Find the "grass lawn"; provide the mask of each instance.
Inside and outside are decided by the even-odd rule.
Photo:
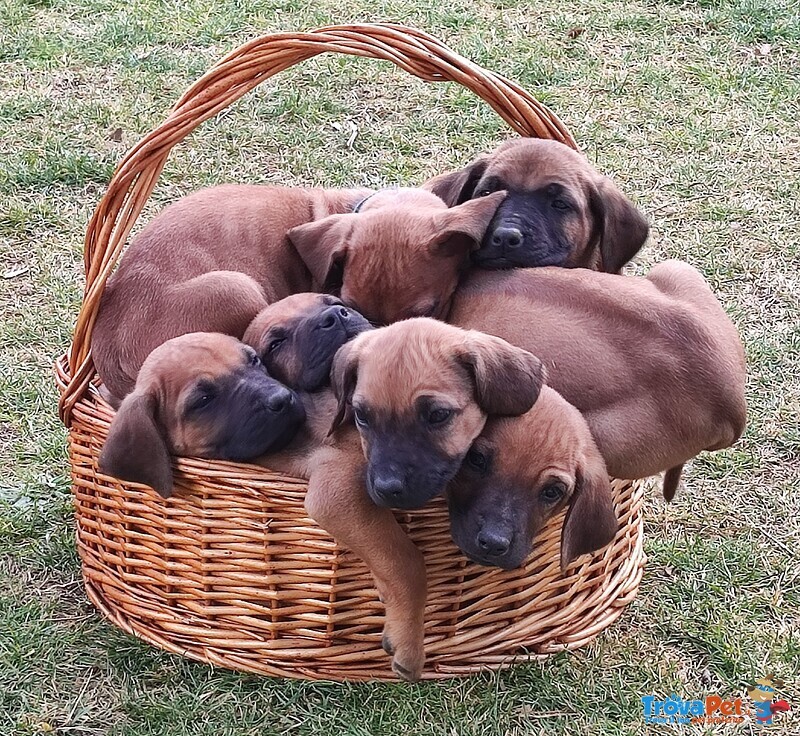
[[[772,670],[787,682],[780,694],[794,706],[771,733],[800,734],[800,235],[800,7],[795,0],[589,0],[570,4],[553,0],[360,0],[351,2],[283,0],[0,0],[0,553],[0,736],[37,733],[178,736],[241,734],[427,734],[438,736],[534,734],[755,733],[746,725],[700,729],[643,726],[641,695],[741,695],[745,683]],[[52,362],[67,346],[83,289],[81,251],[84,227],[117,161],[138,138],[157,124],[184,89],[221,55],[261,33],[364,20],[397,20],[432,32],[461,53],[520,82],[560,114],[594,162],[637,201],[653,222],[653,236],[635,266],[641,272],[663,257],[683,257],[705,273],[743,334],[749,359],[749,428],[736,448],[697,459],[685,473],[686,488],[669,508],[654,493],[647,502],[646,549],[649,559],[639,596],[621,619],[588,648],[502,673],[424,685],[337,685],[279,681],[217,670],[161,652],[106,625],[83,595],[74,541],[64,430],[57,418]],[[494,146],[509,133],[490,109],[454,85],[426,85],[382,62],[321,56],[270,80],[176,148],[146,213],[195,188],[227,181],[374,186],[420,181]]]

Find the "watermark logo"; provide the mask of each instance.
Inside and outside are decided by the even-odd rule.
[[[764,725],[772,725],[774,713],[784,712],[790,710],[790,705],[785,700],[776,698],[777,688],[782,687],[785,683],[771,673],[754,684],[749,686],[747,690],[748,697],[753,701],[754,712],[757,723]]]
[[[790,710],[790,705],[785,700],[776,698],[776,689],[784,685],[783,681],[770,674],[748,687],[747,692],[748,697],[724,698],[718,695],[709,695],[696,699],[684,699],[674,694],[661,700],[655,695],[642,696],[643,715],[645,723],[652,724],[679,725],[706,725],[739,724],[753,721],[762,726],[772,726],[774,714]]]

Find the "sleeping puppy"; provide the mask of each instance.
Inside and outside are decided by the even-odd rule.
[[[746,416],[745,390],[746,370],[744,351],[737,331],[701,274],[687,263],[668,260],[653,267],[646,278],[553,268],[523,269],[501,272],[473,271],[454,299],[450,317],[454,324],[500,337],[537,355],[547,367],[548,383],[583,414],[612,477],[632,479],[646,477],[666,470],[663,491],[668,502],[675,496],[683,464],[704,450],[718,450],[732,445],[744,431]]]
[[[408,509],[418,508],[443,491],[460,466],[467,451],[490,415],[512,416],[527,412],[537,399],[544,376],[538,358],[499,339],[478,332],[461,330],[436,320],[418,317],[362,334],[339,351],[333,364],[332,385],[340,404],[334,426],[352,410],[367,462],[366,485],[370,498],[379,506]]]
[[[498,209],[473,260],[480,268],[493,269],[545,266],[578,267],[616,273],[640,250],[648,236],[649,227],[644,217],[610,180],[595,170],[581,154],[558,142],[526,138],[507,141],[490,154],[483,155],[461,170],[435,177],[422,185],[453,206],[505,189],[509,193]]]
[[[295,390],[313,392],[329,385],[331,366],[334,356],[340,347],[360,333],[370,329],[370,325],[361,314],[345,306],[338,297],[325,294],[300,293],[285,298],[260,312],[245,331],[243,342],[253,347],[270,375]]]
[[[108,401],[116,406],[133,387],[140,364],[155,347],[173,337],[194,331],[219,332],[240,338],[253,318],[266,306],[293,293],[315,290],[332,292],[376,322],[388,322],[418,314],[443,315],[472,250],[477,248],[504,193],[449,209],[438,197],[419,189],[381,191],[283,188],[245,185],[226,185],[197,191],[164,209],[131,243],[103,294],[92,338],[92,353]]]
[[[304,422],[305,411],[296,394],[267,375],[254,350],[233,337],[212,333],[191,333],[166,341],[148,356],[139,372],[134,391],[125,398],[114,417],[99,459],[100,471],[124,480],[148,485],[166,498],[173,493],[171,454],[246,462],[287,445]]]
[[[532,553],[534,539],[550,518],[568,508],[562,529],[561,566],[563,571],[579,556],[600,549],[613,540],[618,529],[607,468],[583,416],[550,387],[543,386],[538,400],[530,411],[518,417],[490,419],[468,453],[460,471],[448,488],[447,495],[453,540],[469,558],[481,564],[511,569],[521,566]]]
[[[335,215],[291,229],[287,235],[308,266],[316,282],[322,285],[321,290],[335,294],[373,323],[384,324],[415,316],[445,317],[460,276],[469,264],[469,254],[478,248],[486,230],[505,194],[500,192],[449,209],[439,198],[427,191],[403,188],[381,191],[369,196],[352,213]]]

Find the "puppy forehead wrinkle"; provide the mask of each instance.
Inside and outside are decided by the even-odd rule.
[[[572,475],[579,456],[583,451],[585,443],[584,430],[586,425],[576,416],[577,410],[562,399],[548,387],[544,387],[542,395],[532,409],[522,416],[496,418],[487,424],[482,434],[496,449],[494,460],[498,472],[512,474],[522,473],[537,477],[546,473]]]
[[[463,393],[463,387],[458,380],[453,344],[441,341],[443,331],[436,328],[433,320],[406,320],[373,333],[369,350],[364,352],[359,366],[358,393],[371,404],[393,412],[401,413],[416,405],[416,399],[421,395],[447,395],[455,398],[460,389]]]

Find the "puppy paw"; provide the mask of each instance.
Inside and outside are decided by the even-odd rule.
[[[421,643],[417,646],[411,645],[396,647],[388,632],[384,632],[381,644],[385,652],[392,657],[391,667],[395,674],[403,680],[409,682],[416,682],[420,680],[425,659],[424,649]]]
[[[417,682],[421,679],[422,663],[417,666],[408,667],[398,661],[397,657],[394,657],[392,661],[392,669],[395,674],[403,680],[407,682],[413,683]]]

